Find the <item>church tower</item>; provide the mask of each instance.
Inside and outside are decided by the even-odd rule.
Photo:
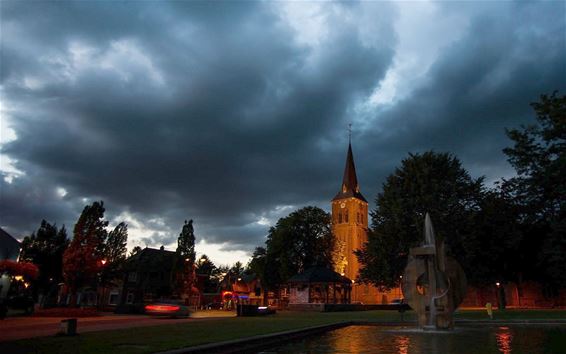
[[[363,244],[367,241],[368,217],[368,203],[361,193],[357,178],[352,150],[350,142],[348,149],[345,168],[342,183],[339,191],[332,200],[332,230],[336,241],[335,264],[335,270],[339,273],[353,280],[357,278],[360,269],[360,265],[354,251],[362,248]],[[365,291],[361,289],[359,285],[353,285],[352,301],[361,301],[365,303],[361,298]]]

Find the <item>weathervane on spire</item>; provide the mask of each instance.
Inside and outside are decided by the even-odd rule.
[[[351,138],[352,130],[351,126],[352,128],[352,123],[349,123],[348,126],[349,142],[350,144],[351,142]]]

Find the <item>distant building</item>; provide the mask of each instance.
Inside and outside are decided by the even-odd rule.
[[[257,275],[253,273],[249,274],[237,275],[229,271],[219,285],[221,293],[221,299],[224,309],[233,309],[236,304],[243,304],[262,305],[264,301],[264,290],[261,284],[261,281]]]
[[[0,229],[0,260],[8,260],[17,261],[20,253],[20,249],[21,245],[19,241],[18,241],[1,228]],[[7,295],[10,287],[10,277],[7,275],[0,275],[0,299],[4,299]]]

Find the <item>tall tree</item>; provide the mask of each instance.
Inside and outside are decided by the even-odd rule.
[[[270,288],[277,288],[279,284],[286,282],[288,278],[302,271],[311,266],[317,265],[332,268],[332,258],[334,246],[334,239],[331,232],[330,215],[321,209],[316,207],[308,206],[291,213],[286,217],[279,219],[276,225],[270,228],[266,244],[266,250],[264,274],[259,276],[265,281],[264,285]]]
[[[185,221],[182,230],[178,238],[178,246],[176,251],[180,256],[184,257],[186,261],[191,262],[189,263],[194,264],[196,256],[195,249],[195,240],[193,224],[193,220]]]
[[[264,247],[256,247],[253,253],[251,258],[246,267],[246,271],[250,273],[254,273],[258,275],[263,282],[264,279],[262,278],[265,272],[266,263],[267,251]]]
[[[237,277],[239,277],[243,275],[245,270],[242,263],[239,261],[238,261],[230,268],[229,272],[233,275]]]
[[[104,220],[104,214],[105,210],[102,201],[85,206],[74,228],[72,241],[64,253],[63,260],[63,273],[65,282],[69,289],[71,297],[71,306],[76,305],[76,297],[78,289],[81,287],[94,282],[101,265],[101,261],[104,257],[105,243],[107,235],[106,227],[108,226],[108,221]]]
[[[39,229],[31,235],[24,238],[22,242],[22,248],[20,256],[20,260],[36,264],[39,269],[39,276],[34,282],[34,287],[38,294],[46,295],[56,290],[57,284],[61,282],[62,278],[62,262],[63,254],[69,243],[67,236],[65,226],[59,229],[54,225],[49,224],[46,220],[42,220]]]
[[[178,246],[176,252],[178,256],[178,260],[177,267],[180,271],[178,282],[178,291],[190,296],[195,279],[195,273],[194,269],[196,256],[195,249],[195,240],[193,224],[193,220],[185,221],[182,230],[178,238]]]
[[[105,246],[104,260],[105,264],[103,266],[101,273],[101,282],[104,284],[109,281],[118,276],[123,268],[125,260],[126,260],[127,248],[128,227],[126,223],[121,222],[111,231],[108,234]]]
[[[531,103],[536,115],[536,123],[507,131],[507,135],[513,142],[515,146],[504,149],[509,161],[516,170],[518,176],[505,182],[508,188],[512,189],[518,202],[522,209],[522,223],[526,236],[524,242],[531,255],[530,261],[535,263],[533,269],[533,277],[554,289],[566,287],[566,273],[563,268],[566,261],[566,208],[566,96],[555,92],[551,95],[542,95],[539,102]]]
[[[142,250],[143,249],[139,246],[134,246],[136,247],[133,247],[128,256],[129,257],[130,257],[136,254]]]
[[[507,281],[520,281],[524,269],[528,267],[528,262],[521,247],[523,238],[523,233],[519,223],[519,210],[513,198],[506,189],[497,187],[484,193],[479,205],[479,209],[474,215],[474,234],[467,246],[467,258],[473,266],[473,271],[468,271],[468,279],[472,284],[481,285],[492,285],[498,282],[503,283]]]
[[[379,287],[386,288],[397,286],[405,266],[409,249],[422,243],[424,236],[422,230],[425,214],[430,212],[437,236],[446,242],[449,254],[455,255],[467,272],[473,269],[472,260],[466,254],[473,245],[473,211],[478,209],[482,188],[482,178],[473,180],[457,158],[447,153],[435,153],[430,151],[422,154],[410,154],[384,183],[383,190],[376,198],[376,208],[371,213],[372,221],[371,230],[368,236],[368,242],[363,249],[357,252],[358,257],[363,266],[360,272],[361,280],[372,283]]]
[[[219,283],[218,267],[213,263],[207,255],[203,254],[196,262],[196,273],[201,276],[205,276],[204,280],[203,289],[204,293],[213,293],[217,291]]]

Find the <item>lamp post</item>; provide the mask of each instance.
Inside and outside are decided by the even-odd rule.
[[[100,310],[101,306],[101,297],[103,302],[104,298],[105,290],[104,267],[107,262],[108,261],[105,259],[101,259],[100,262],[100,270],[98,274],[98,285],[101,286],[102,296],[101,294],[100,299],[98,296],[99,290],[97,286],[97,306]]]

